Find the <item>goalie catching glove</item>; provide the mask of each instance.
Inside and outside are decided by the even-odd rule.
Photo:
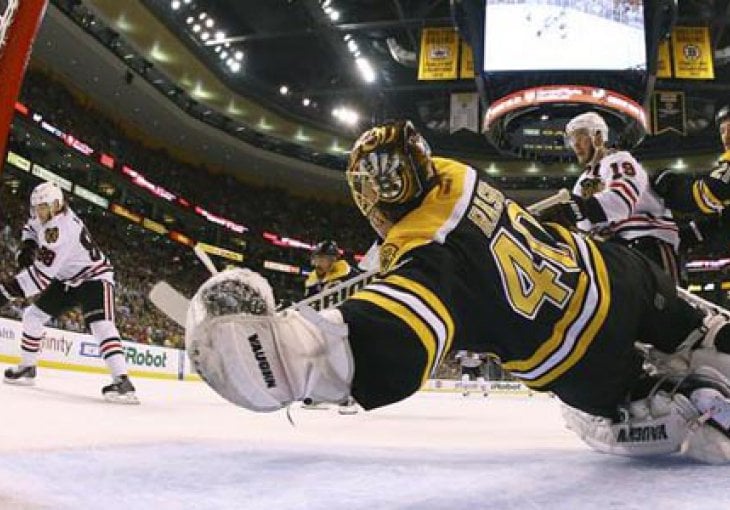
[[[308,399],[319,402],[341,402],[349,396],[354,367],[351,351],[347,339],[347,328],[339,311],[329,310],[319,313],[309,308],[276,313],[273,292],[267,281],[258,274],[246,269],[233,269],[215,275],[202,285],[191,301],[186,321],[186,350],[195,369],[210,387],[227,400],[252,411],[275,411],[297,401]]]

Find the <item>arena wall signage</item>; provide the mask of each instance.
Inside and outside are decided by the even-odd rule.
[[[647,131],[649,126],[646,111],[639,103],[621,94],[602,88],[580,85],[549,85],[520,90],[498,99],[492,103],[485,114],[484,125],[485,131],[490,129],[495,121],[512,112],[534,106],[561,103],[582,103],[620,112],[634,119]]]
[[[107,373],[108,369],[99,354],[98,345],[91,335],[52,328],[46,328],[41,342],[40,366],[95,373]],[[123,341],[126,359],[132,376],[138,376],[180,380],[184,378],[185,354],[183,350]],[[7,363],[17,363],[20,358],[20,340],[22,333],[22,322],[0,317],[0,361]]]

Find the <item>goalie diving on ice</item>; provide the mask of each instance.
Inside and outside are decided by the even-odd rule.
[[[651,260],[619,244],[597,241],[556,224],[538,222],[529,212],[490,185],[480,171],[453,160],[432,156],[429,146],[410,122],[401,121],[375,127],[362,134],[352,149],[346,175],[356,205],[381,238],[379,277],[336,307],[318,312],[305,306],[277,313],[271,288],[263,276],[240,268],[215,275],[202,285],[193,298],[187,314],[186,343],[191,362],[210,387],[232,403],[257,412],[272,412],[304,399],[336,403],[351,395],[367,410],[399,402],[418,390],[450,351],[461,349],[487,353],[500,359],[504,369],[535,391],[551,391],[563,402],[567,425],[597,451],[630,455],[653,455],[680,452],[706,462],[730,461],[730,329],[725,315],[706,313],[679,298],[672,282]]]

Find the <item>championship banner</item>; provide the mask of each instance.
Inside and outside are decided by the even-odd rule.
[[[675,27],[671,35],[673,51],[674,78],[697,79],[714,79],[713,57],[708,27]]]
[[[239,253],[202,242],[198,242],[195,247],[199,247],[203,251],[210,254],[215,255],[232,260],[238,262],[243,262],[244,256],[240,253]]]
[[[667,39],[660,42],[658,46],[657,65],[657,69],[656,74],[657,78],[672,78],[671,65],[670,44],[668,39]]]
[[[655,135],[672,131],[682,135],[686,135],[686,118],[685,97],[683,92],[679,91],[655,91],[653,95],[653,126]]]
[[[419,65],[418,80],[451,80],[457,78],[457,71],[459,40],[456,30],[452,27],[445,28],[426,28],[422,29]]]
[[[473,52],[471,46],[462,39],[460,45],[460,62],[459,79],[472,79],[475,77]]]
[[[477,93],[452,93],[450,107],[450,135],[459,130],[464,129],[478,133],[479,125],[479,97]]]

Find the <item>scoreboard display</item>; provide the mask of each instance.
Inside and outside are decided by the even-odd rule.
[[[607,71],[646,70],[646,53],[643,4],[636,0],[522,0],[486,0],[485,9],[483,67],[483,72],[574,70],[602,70]]]

